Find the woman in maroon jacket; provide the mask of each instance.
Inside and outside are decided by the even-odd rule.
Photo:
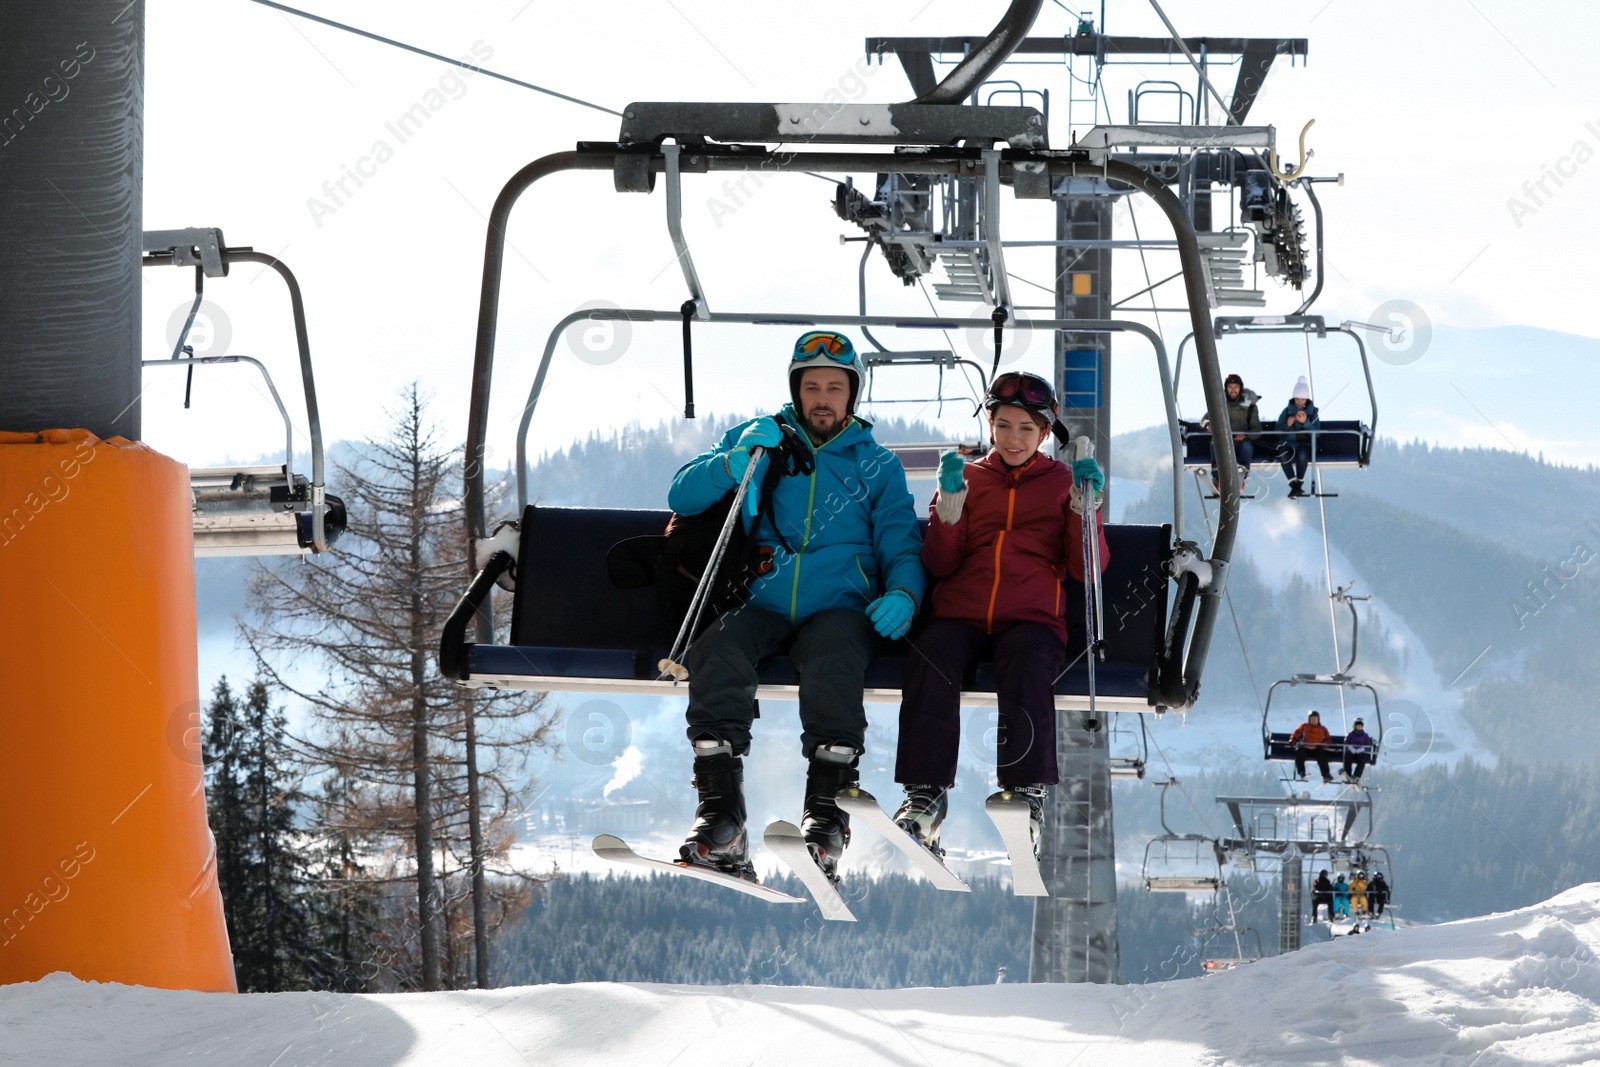
[[[957,765],[962,675],[975,657],[993,658],[998,700],[997,774],[1001,788],[1027,798],[1032,809],[1035,849],[1048,786],[1058,782],[1053,684],[1064,663],[1067,639],[1062,583],[1067,575],[1083,581],[1082,486],[1088,485],[1092,508],[1105,477],[1093,459],[1079,460],[1072,469],[1038,451],[1056,423],[1057,405],[1049,383],[1033,374],[1011,373],[998,376],[985,399],[994,448],[979,461],[967,465],[954,450],[941,457],[939,490],[932,504],[922,557],[932,588],[932,619],[915,640],[904,673],[896,777],[908,794],[894,817],[899,826],[940,856],[939,835]],[[1098,537],[1102,571],[1110,556],[1102,530]]]

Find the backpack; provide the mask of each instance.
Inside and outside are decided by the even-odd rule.
[[[629,538],[613,546],[607,556],[613,584],[626,589],[654,584],[658,608],[674,633],[682,626],[710,560],[738,490],[729,490],[722,498],[700,513],[689,515],[673,513],[663,534]],[[814,468],[812,452],[793,426],[778,420],[784,442],[769,450],[769,463],[759,485],[759,509],[751,530],[747,532],[742,521],[735,520],[722,561],[708,594],[710,601],[694,636],[720,614],[744,604],[750,583],[773,569],[774,549],[758,544],[755,534],[765,520],[786,550],[793,551],[776,522],[773,510],[773,491],[784,477],[810,474]]]

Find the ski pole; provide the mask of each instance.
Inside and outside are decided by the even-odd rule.
[[[658,681],[670,677],[675,683],[687,680],[689,671],[681,662],[686,656],[688,646],[711,599],[710,591],[714,585],[736,522],[740,520],[742,505],[754,472],[766,449],[758,445],[751,449],[748,463],[713,549],[712,557],[698,584],[688,612],[668,656],[658,662]]]
[[[1101,591],[1099,565],[1098,538],[1095,523],[1095,505],[1092,486],[1081,483],[1078,487],[1083,508],[1081,517],[1080,530],[1083,543],[1083,563],[1085,598],[1085,639],[1088,645],[1087,656],[1089,709],[1086,728],[1097,729],[1095,664],[1103,643],[1099,628],[1101,613]],[[1094,456],[1093,442],[1086,436],[1080,436],[1074,441],[1073,454],[1074,462]]]

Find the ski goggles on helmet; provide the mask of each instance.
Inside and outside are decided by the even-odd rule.
[[[989,409],[1002,405],[1014,405],[1054,417],[1059,412],[1051,384],[1041,377],[1027,372],[1009,372],[998,377],[990,386],[985,398],[985,407]]]
[[[801,336],[797,341],[794,348],[793,359],[797,361],[810,359],[819,355],[825,356],[842,365],[854,364],[856,358],[854,346],[850,340],[843,335],[829,331],[812,331]]]

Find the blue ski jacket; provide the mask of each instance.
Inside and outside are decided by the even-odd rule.
[[[927,582],[921,562],[922,536],[902,463],[872,437],[870,423],[856,415],[833,439],[813,448],[814,473],[782,478],[773,492],[772,514],[788,543],[788,549],[764,519],[755,531],[756,543],[773,548],[773,569],[752,583],[748,603],[798,623],[825,609],[861,609],[890,590],[903,589],[920,608]],[[669,507],[681,515],[699,514],[738,486],[725,459],[753,418],[730,429],[714,448],[685,464],[675,475],[668,496]],[[757,516],[757,490],[769,459],[763,456],[753,474],[742,516],[748,532]],[[795,427],[810,446],[793,405],[787,403],[775,417]]]

